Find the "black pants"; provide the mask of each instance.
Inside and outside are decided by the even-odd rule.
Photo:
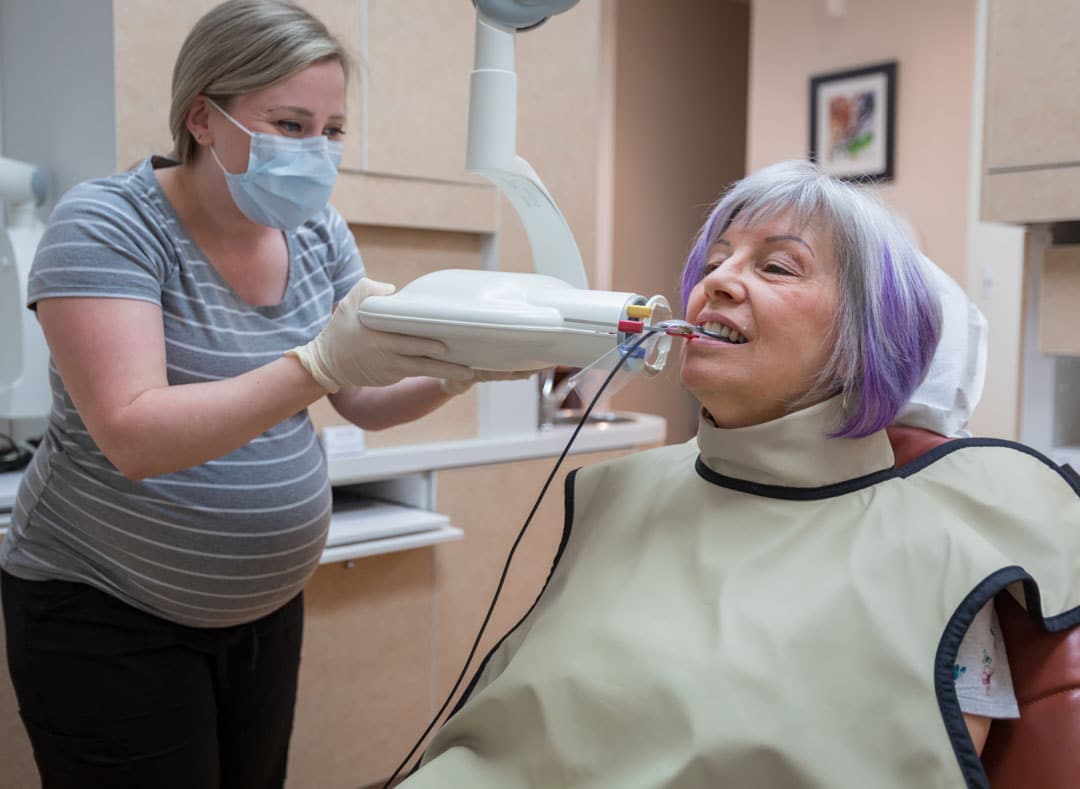
[[[284,785],[288,744],[292,726],[303,623],[302,596],[253,624],[217,629],[183,627],[142,612],[88,586],[60,581],[30,582],[0,572],[9,668],[24,724],[27,728],[44,789],[263,789]]]

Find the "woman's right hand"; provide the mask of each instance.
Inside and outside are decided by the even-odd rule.
[[[411,376],[428,376],[453,381],[469,381],[474,374],[468,367],[433,358],[445,354],[446,346],[439,340],[378,331],[364,326],[358,318],[360,303],[370,295],[386,296],[394,292],[394,285],[362,278],[338,304],[326,327],[314,340],[287,353],[297,358],[310,375],[328,392],[333,393],[345,386],[386,386]]]

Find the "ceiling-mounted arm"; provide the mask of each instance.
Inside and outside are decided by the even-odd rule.
[[[510,201],[524,225],[532,252],[535,272],[559,278],[578,288],[588,288],[587,278],[579,250],[568,225],[551,196],[531,166],[516,154],[516,126],[517,80],[514,69],[515,32],[535,27],[552,15],[572,8],[579,0],[474,0],[477,10],[474,70],[471,76],[466,169],[490,179]]]
[[[552,16],[565,11],[576,5],[579,0],[474,0],[474,4],[480,13],[490,22],[510,30],[523,31],[534,28]]]

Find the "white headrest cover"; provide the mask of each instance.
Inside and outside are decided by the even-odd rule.
[[[972,435],[965,427],[981,396],[985,379],[988,328],[986,319],[977,306],[957,283],[928,258],[922,258],[931,281],[940,296],[942,312],[942,328],[940,340],[926,377],[899,413],[896,423],[927,429],[949,437],[966,437]]]

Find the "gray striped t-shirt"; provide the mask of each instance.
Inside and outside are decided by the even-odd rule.
[[[58,579],[88,583],[140,609],[186,626],[219,627],[251,621],[275,610],[296,595],[317,567],[329,523],[331,496],[324,456],[306,411],[289,418],[232,453],[202,465],[140,481],[131,481],[118,472],[93,442],[53,364],[49,364],[53,401],[47,432],[19,488],[9,533],[0,548],[0,568],[27,580]],[[239,298],[208,262],[181,225],[152,171],[168,161],[148,159],[132,171],[79,185],[65,195],[52,214],[31,269],[28,301],[71,296],[135,299],[161,305],[170,385],[226,379],[263,365],[316,336],[330,317],[332,308],[364,273],[349,227],[334,209],[328,208],[286,236],[289,253],[288,287],[282,304],[254,308]]]

